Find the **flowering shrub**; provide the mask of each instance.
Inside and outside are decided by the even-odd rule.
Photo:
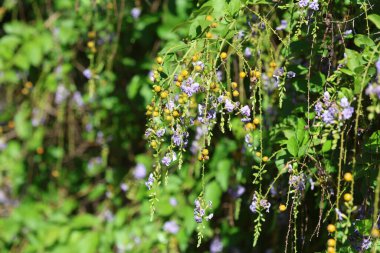
[[[377,1],[275,0],[129,1],[89,0],[21,1],[6,0],[0,7],[0,172],[0,252],[11,252],[343,252],[378,252],[380,248],[379,216],[380,176],[380,5]]]

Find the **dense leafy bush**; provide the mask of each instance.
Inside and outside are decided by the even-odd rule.
[[[0,47],[0,186],[0,250],[4,252],[374,252],[380,251],[379,229],[380,163],[380,3],[373,1],[306,0],[288,1],[277,0],[131,1],[89,0],[23,1],[5,0],[0,9],[1,30]]]

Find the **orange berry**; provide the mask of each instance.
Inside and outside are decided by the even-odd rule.
[[[346,193],[346,195],[345,193],[343,197],[346,202],[348,202],[352,200],[352,195],[350,193]]]
[[[36,154],[42,155],[44,152],[44,148],[42,147],[38,147],[36,151],[38,153]]]
[[[344,180],[348,182],[354,181],[353,180],[353,175],[349,172],[348,172],[344,174]]]
[[[279,209],[281,212],[282,212],[286,211],[287,207],[283,204],[280,204]]]
[[[328,238],[327,245],[330,247],[335,247],[336,246],[336,242],[335,239],[330,238],[329,240]]]
[[[330,233],[334,233],[336,230],[336,226],[332,224],[329,224],[327,227],[328,232]]]

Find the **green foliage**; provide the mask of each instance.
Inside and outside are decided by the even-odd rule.
[[[159,1],[63,0],[48,1],[36,0],[15,1],[4,0],[0,9],[0,252],[108,253],[113,252],[318,252],[378,252],[380,248],[379,232],[380,164],[380,7],[378,1],[308,1],[304,7],[300,1],[240,0]],[[327,224],[334,224],[337,231],[326,231]]]

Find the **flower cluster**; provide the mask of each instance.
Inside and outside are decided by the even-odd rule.
[[[168,233],[173,234],[177,234],[179,230],[179,228],[178,224],[174,221],[168,221],[164,223],[163,230],[167,232]]]
[[[308,8],[315,11],[319,10],[319,5],[318,0],[311,0],[313,1],[307,0],[301,0],[299,1],[299,5],[302,9],[303,8],[308,6]]]
[[[347,120],[351,118],[354,112],[354,108],[350,106],[350,104],[347,98],[345,97],[341,98],[340,102],[338,103],[334,101],[331,101],[330,94],[326,91],[323,98],[323,103],[319,101],[317,103],[315,106],[315,110],[317,117],[317,118],[321,118],[324,123],[328,125],[330,124],[339,123],[340,121]]]
[[[207,205],[202,205],[200,200],[198,199],[196,199],[194,203],[195,204],[194,213],[194,220],[198,223],[202,223],[203,219],[204,219],[207,221],[211,220],[213,217],[213,213],[208,214],[210,215],[205,216],[206,214],[206,210],[212,208],[212,203],[210,200]]]
[[[151,172],[150,174],[147,181],[146,180],[145,184],[149,191],[151,189],[155,180],[153,175]]]
[[[251,212],[256,213],[258,209],[262,208],[267,211],[268,213],[271,205],[271,204],[268,200],[264,199],[259,199],[255,193],[254,195],[252,201],[249,207],[251,211]]]

